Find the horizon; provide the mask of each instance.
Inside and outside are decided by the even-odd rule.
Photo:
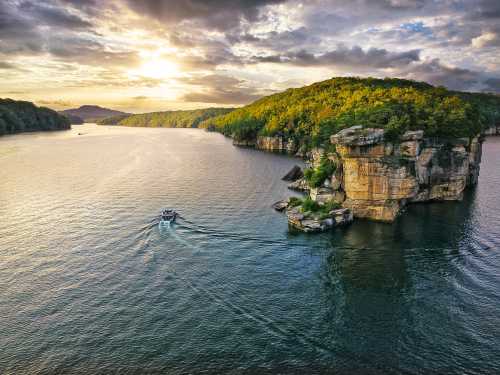
[[[129,0],[52,0],[42,3],[25,0],[8,0],[0,3],[0,71],[4,77],[0,97],[31,101],[38,105],[60,110],[92,105],[133,113],[220,107],[238,107],[252,102],[264,96],[338,76],[412,79],[460,91],[500,93],[500,21],[500,2],[493,0],[460,1],[389,0],[348,2],[344,0],[303,2],[294,0],[221,1],[206,3],[202,1],[148,1],[136,2]]]

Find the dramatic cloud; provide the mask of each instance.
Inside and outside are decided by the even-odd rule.
[[[339,75],[388,76],[421,80],[459,90],[500,92],[500,1],[496,0],[222,0],[1,0],[0,5],[0,95],[13,95],[21,99],[51,102],[60,107],[66,103],[113,105],[122,109],[136,111],[200,107],[208,104],[221,105],[245,104],[263,95]]]
[[[89,28],[92,24],[89,22],[84,20],[78,16],[69,12],[63,8],[48,4],[37,2],[26,1],[20,4],[18,11],[36,20],[38,24],[50,25],[52,27],[60,27],[68,29],[80,29]]]
[[[18,68],[14,65],[7,62],[1,62],[0,60],[0,69],[5,69],[3,70],[12,69],[16,69]]]
[[[207,103],[234,104],[245,104],[255,100],[262,96],[257,93],[254,88],[245,87],[245,82],[241,80],[231,77],[219,75],[205,75],[207,76],[192,77],[181,80],[190,85],[198,86],[204,88],[204,91],[196,91],[183,95],[184,100],[192,102]]]
[[[144,0],[140,1],[132,0],[126,0],[127,4],[138,13],[159,20],[168,24],[177,24],[185,21],[196,22],[210,29],[225,30],[238,26],[242,20],[250,22],[257,21],[259,14],[259,8],[268,5],[276,4],[285,2],[285,0],[176,0]]]
[[[258,61],[264,62],[287,63],[299,66],[326,66],[345,67],[354,69],[363,68],[363,69],[372,68],[378,69],[391,68],[404,66],[419,60],[419,50],[415,50],[399,53],[392,53],[384,49],[371,48],[365,51],[358,46],[348,48],[341,45],[338,49],[322,54],[314,55],[304,50],[294,53],[278,56],[270,56],[257,58]]]
[[[449,67],[444,65],[437,59],[433,59],[433,60],[420,64],[405,71],[403,75],[409,78],[423,80],[435,85],[444,86],[457,90],[463,90],[474,86],[478,84],[480,79],[479,73],[468,69]]]
[[[495,46],[495,47],[500,46],[500,35],[496,33],[492,32],[487,32],[477,37],[472,39],[472,46],[479,48]]]

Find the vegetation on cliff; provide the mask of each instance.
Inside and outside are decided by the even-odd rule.
[[[123,116],[116,116],[98,121],[98,124],[103,125],[115,125],[137,127],[155,127],[178,128],[196,128],[202,122],[213,117],[227,114],[233,110],[233,108],[208,108],[204,109],[169,111],[148,113]]]
[[[336,169],[336,165],[329,159],[325,156],[323,156],[318,166],[314,168],[306,168],[304,171],[304,177],[310,187],[314,188],[316,187],[320,187],[326,179],[330,177],[334,173]]]
[[[500,98],[494,95],[453,92],[441,87],[434,87],[426,83],[399,79],[385,79],[341,77],[286,91],[262,98],[251,104],[224,115],[204,121],[200,127],[221,132],[238,140],[252,140],[258,135],[267,136],[282,136],[309,147],[327,143],[330,136],[342,129],[355,125],[385,128],[387,137],[397,137],[407,130],[422,129],[428,137],[466,137],[478,134],[484,128],[500,120]]]
[[[0,135],[32,131],[57,130],[68,129],[71,127],[70,122],[67,118],[48,108],[35,106],[33,103],[24,101],[17,101],[10,99],[0,99]]]

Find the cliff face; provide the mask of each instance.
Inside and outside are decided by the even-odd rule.
[[[485,130],[484,135],[488,136],[495,135],[500,135],[500,124],[498,124],[498,125],[490,127]]]
[[[406,132],[396,144],[384,140],[384,131],[380,129],[363,129],[359,127],[351,127],[331,137],[332,144],[336,145],[336,153],[328,157],[336,160],[337,171],[319,192],[312,190],[311,197],[318,202],[330,199],[343,200],[342,205],[352,210],[355,217],[389,222],[394,220],[407,203],[437,200],[461,200],[466,187],[477,183],[481,158],[481,141],[477,138],[448,141],[439,139],[424,138],[422,131]]]
[[[280,136],[275,136],[271,137],[265,136],[258,136],[255,143],[255,148],[262,150],[274,152],[281,152],[285,153],[294,154],[297,152],[297,146],[294,141]]]

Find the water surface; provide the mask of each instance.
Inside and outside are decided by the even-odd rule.
[[[66,132],[26,134],[0,137],[0,374],[93,373],[275,373],[478,373],[494,373],[500,370],[500,138],[486,140],[479,184],[461,203],[424,204],[410,207],[405,215],[392,225],[360,221],[348,227],[319,235],[289,234],[284,216],[270,209],[270,204],[290,194],[281,178],[299,160],[235,147],[221,135],[186,129],[139,129],[83,125]],[[163,207],[176,207],[184,217],[172,229],[159,230],[156,217]]]

